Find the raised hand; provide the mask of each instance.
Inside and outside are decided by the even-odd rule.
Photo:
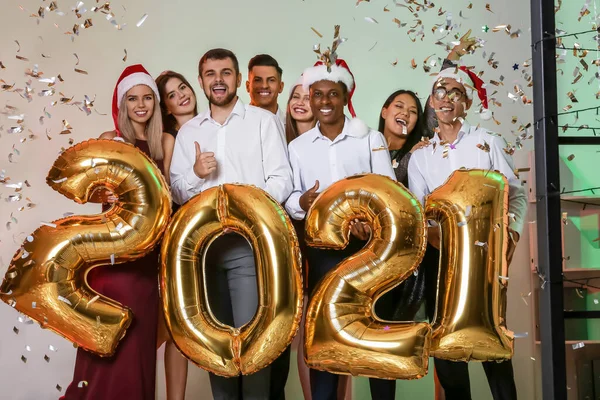
[[[213,152],[202,152],[200,146],[198,142],[195,142],[196,158],[193,168],[194,172],[199,178],[204,179],[217,169],[217,162]]]

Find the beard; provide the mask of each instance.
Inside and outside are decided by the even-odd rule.
[[[210,105],[215,105],[221,107],[229,104],[235,99],[236,95],[237,95],[235,91],[227,94],[227,95],[220,100],[218,100],[213,96],[212,90],[208,93],[210,94],[205,94]]]

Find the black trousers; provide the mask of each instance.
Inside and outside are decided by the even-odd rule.
[[[438,378],[444,390],[446,400],[471,400],[471,393],[468,366],[468,362],[457,362],[438,359],[433,359]],[[517,396],[512,360],[501,362],[486,362],[482,363],[492,395],[494,400],[516,400]],[[435,313],[438,272],[439,268],[439,251],[428,245],[426,254],[427,262],[425,266],[426,284],[425,290],[427,314],[430,321],[432,321]]]

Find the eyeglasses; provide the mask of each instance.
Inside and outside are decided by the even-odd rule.
[[[451,102],[456,103],[466,97],[466,94],[460,90],[456,88],[450,90],[449,92],[446,88],[442,87],[437,87],[433,93],[434,97],[438,100],[443,100],[447,95]]]

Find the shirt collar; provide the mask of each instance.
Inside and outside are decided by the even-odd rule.
[[[246,108],[244,103],[238,98],[235,105],[230,114],[223,125],[227,125],[233,115],[238,115],[243,119],[245,116]],[[211,120],[209,121],[214,121],[211,115],[210,104],[209,107],[205,112],[200,115],[199,121],[199,125],[201,125],[206,121]]]
[[[344,139],[347,136],[356,137],[360,137],[365,136],[358,132],[354,132],[350,129],[351,123],[350,125],[350,120],[347,116],[345,118],[343,129],[341,133],[335,138],[333,142],[337,142]],[[314,130],[312,140],[313,142],[318,139],[330,140],[322,134],[320,130],[320,124],[318,121],[316,125],[313,129]]]
[[[465,120],[463,120],[463,122],[456,139],[452,144],[456,144],[461,141],[462,138],[466,135],[470,133],[471,129],[471,125]],[[436,139],[441,142],[441,140],[437,131],[434,135],[433,139]]]

